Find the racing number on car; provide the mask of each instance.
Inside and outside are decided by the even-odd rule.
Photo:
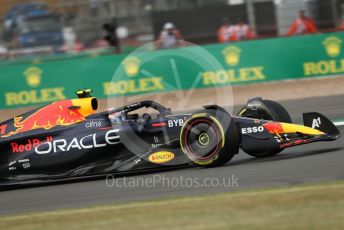
[[[6,131],[7,125],[5,124],[6,125],[1,125],[0,128],[0,134],[3,135],[7,132]]]
[[[317,119],[313,119],[312,126],[312,128],[319,128],[321,124],[321,120],[319,116]]]

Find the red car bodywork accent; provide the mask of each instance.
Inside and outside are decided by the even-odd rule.
[[[61,101],[55,102],[44,107],[36,111],[29,116],[23,119],[23,117],[15,117],[13,125],[17,129],[8,133],[1,137],[9,137],[15,134],[26,132],[32,130],[43,128],[43,129],[47,130],[60,125],[65,126],[77,123],[85,120],[84,116],[80,112],[75,109],[70,109],[74,106],[71,100],[65,100]]]
[[[152,123],[152,127],[162,127],[167,125],[167,123],[163,122],[159,122],[161,123]]]
[[[284,132],[283,128],[281,124],[282,123],[275,122],[272,122],[268,123],[262,124],[264,125],[262,126],[272,134],[280,134]]]

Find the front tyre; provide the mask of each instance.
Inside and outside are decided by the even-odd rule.
[[[240,109],[238,113],[238,116],[265,120],[270,120],[279,122],[292,123],[292,120],[287,110],[280,104],[274,101],[270,100],[264,100],[261,100],[263,103],[266,109],[259,109],[259,112],[253,111],[248,110],[245,106]]]
[[[180,136],[180,141],[182,150],[187,157],[196,165],[207,167],[213,167],[220,166],[228,162],[234,155],[238,153],[239,145],[238,131],[229,114],[219,111],[205,110],[194,114],[185,122],[182,128]],[[223,113],[220,116],[219,113]]]
[[[260,110],[260,112],[253,114],[252,111],[248,111],[245,105],[243,108],[242,107],[238,113],[239,116],[257,119],[270,120],[278,122],[292,123],[292,120],[287,110],[280,104],[274,101],[268,100],[260,100],[264,103],[266,110]],[[282,149],[274,149],[264,152],[245,152],[249,155],[258,158],[270,157],[276,155],[284,150]]]

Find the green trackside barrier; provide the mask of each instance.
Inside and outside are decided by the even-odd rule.
[[[342,49],[344,38],[344,33],[333,33],[249,41],[237,43],[218,44],[202,46],[221,64],[214,68],[207,69],[207,63],[199,63],[196,57],[187,58],[179,56],[181,49],[187,49],[192,53],[198,47],[190,47],[167,50],[152,51],[138,53],[127,58],[126,55],[113,55],[45,62],[38,64],[19,64],[0,67],[1,90],[0,109],[36,105],[67,98],[73,98],[75,89],[92,88],[96,97],[103,98],[110,96],[119,96],[167,91],[183,89],[211,87],[232,84],[241,84],[321,76],[340,75],[344,73],[344,53]],[[111,80],[114,74],[117,69],[116,79]],[[175,80],[177,75],[179,80]]]

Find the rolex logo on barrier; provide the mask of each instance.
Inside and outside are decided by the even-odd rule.
[[[123,67],[125,74],[125,78],[121,79],[115,79],[111,82],[103,82],[104,95],[108,96],[117,95],[124,95],[129,93],[131,94],[152,92],[163,91],[165,88],[162,77],[158,76],[154,76],[148,77],[144,75],[140,76],[139,77],[141,60],[135,56],[128,56],[122,61],[121,66]]]
[[[36,87],[40,85],[41,81],[41,77],[43,72],[40,68],[36,67],[30,67],[26,69],[23,74],[24,74],[28,85],[32,87]]]
[[[128,57],[122,62],[123,66],[126,73],[129,77],[132,77],[138,74],[139,72],[140,60],[136,57]]]
[[[43,70],[37,67],[33,66],[28,68],[23,71],[23,75],[25,76],[25,79],[28,86],[19,91],[13,91],[5,92],[5,105],[8,106],[29,105],[32,104],[45,103],[59,100],[63,100],[67,97],[64,94],[64,86],[50,88],[42,86],[42,78]]]
[[[221,53],[223,57],[225,62],[230,68],[225,70],[211,71],[206,71],[202,73],[202,82],[204,86],[215,85],[224,85],[232,83],[240,82],[257,81],[262,81],[266,79],[264,71],[264,66],[259,65],[255,66],[240,66],[239,64],[241,60],[243,50],[236,46],[230,45],[223,49]]]
[[[322,42],[323,47],[325,52],[328,57],[327,58],[323,58],[317,61],[305,62],[304,61],[303,65],[304,76],[316,76],[327,75],[340,74],[344,73],[344,59],[339,59],[341,56],[342,44],[343,40],[337,36],[327,36]],[[319,46],[320,51],[321,46]]]
[[[235,46],[228,46],[228,47],[224,49],[222,53],[223,53],[225,60],[228,65],[232,67],[238,65],[240,61],[241,49]]]
[[[333,36],[326,38],[323,42],[323,44],[325,48],[327,55],[331,57],[336,57],[341,53],[341,49],[342,41],[340,38]]]

